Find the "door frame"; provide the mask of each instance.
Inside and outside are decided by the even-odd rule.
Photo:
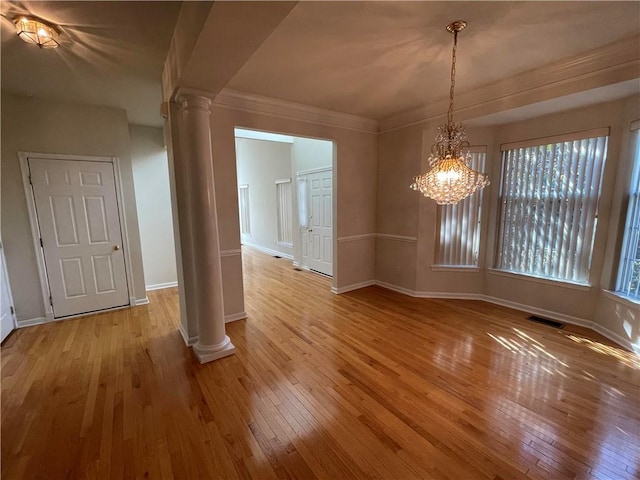
[[[335,182],[335,172],[332,164],[332,166],[303,170],[296,172],[295,192],[296,200],[296,210],[295,215],[298,215],[299,210],[298,197],[298,180],[312,174],[321,173],[331,171],[332,175],[332,262],[332,273],[331,278],[335,278],[336,270],[335,265],[337,241],[336,240],[336,227]],[[298,223],[296,239],[298,244],[299,257],[299,261],[294,260],[294,266],[329,277],[324,273],[311,270],[308,266],[303,264],[302,247],[302,230]],[[310,192],[307,186],[307,194],[311,193]],[[309,211],[310,205],[307,205]]]
[[[2,271],[0,271],[0,276],[6,283],[7,290],[10,303],[11,310],[11,314],[10,314],[13,325],[12,331],[18,328],[17,320],[15,310],[15,304],[13,298],[7,267],[6,258],[4,247],[2,240],[0,240],[0,254],[2,257]],[[4,339],[1,340],[4,341]]]
[[[50,294],[47,274],[43,251],[40,242],[40,231],[35,202],[34,192],[29,177],[29,171],[28,158],[35,158],[52,160],[81,161],[111,163],[113,168],[122,242],[129,299],[129,306],[136,305],[136,294],[132,274],[128,233],[122,191],[122,182],[120,168],[120,159],[116,157],[80,155],[40,153],[33,152],[18,152],[29,219],[34,250],[37,264],[46,322],[55,321],[52,305],[49,301]],[[61,318],[61,320],[83,315],[79,314]]]

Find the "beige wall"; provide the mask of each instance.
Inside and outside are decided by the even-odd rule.
[[[7,260],[7,265],[18,321],[38,319],[44,316],[41,291],[18,156],[18,151],[44,153],[108,156],[119,157],[122,180],[124,210],[130,245],[130,254],[135,292],[137,299],[144,299],[145,295],[143,271],[130,153],[130,145],[127,116],[124,110],[105,107],[96,107],[13,95],[2,92],[1,177],[2,200],[1,205],[1,229]]]
[[[249,184],[249,203],[250,235],[242,235],[243,243],[261,247],[293,258],[293,248],[278,243],[278,225],[276,191],[276,180],[291,179],[292,162],[291,157],[291,144],[279,142],[241,138],[236,139],[237,185]]]
[[[503,303],[548,313],[559,318],[607,329],[609,336],[640,346],[640,314],[630,302],[617,302],[609,296],[600,295],[601,289],[613,289],[624,214],[624,194],[631,166],[629,123],[640,116],[639,97],[628,98],[500,126],[468,129],[470,144],[487,146],[487,167],[492,183],[484,191],[480,272],[435,271],[431,269],[437,249],[437,205],[407,188],[412,176],[429,168],[425,161],[435,135],[436,123],[413,126],[381,134],[379,138],[377,231],[399,238],[379,237],[376,243],[376,280],[421,296],[466,296],[491,299]],[[496,225],[498,221],[501,172],[500,144],[590,129],[610,126],[609,146],[603,181],[603,191],[598,210],[598,219],[590,279],[591,287],[577,287],[559,282],[542,282],[517,275],[505,275],[491,271],[494,262]]]
[[[134,125],[130,125],[131,155],[136,198],[136,203],[141,242],[145,284],[148,289],[177,282],[173,225],[172,220],[169,181],[168,159],[161,128]]]

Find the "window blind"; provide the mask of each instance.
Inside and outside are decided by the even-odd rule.
[[[616,291],[631,298],[640,299],[640,136],[636,127],[635,138],[635,147],[634,164],[629,196],[629,200],[623,241],[618,272],[618,279],[616,287]]]
[[[250,225],[249,204],[249,185],[245,184],[246,185],[239,185],[238,189],[239,203],[240,226],[242,235],[250,235],[251,233]]]
[[[482,196],[484,190],[481,190],[454,205],[443,205],[439,207],[440,218],[439,227],[439,248],[436,264],[443,266],[478,266]],[[471,148],[470,168],[481,172],[485,170],[486,154],[486,147]]]
[[[588,284],[590,267],[597,217],[597,211],[608,140],[608,128],[592,131],[538,140],[532,146],[531,141],[503,146],[503,166],[501,188],[501,206],[496,261],[496,268],[503,270],[559,280]]]
[[[282,180],[276,180],[276,193],[278,237],[277,239],[277,243],[285,246],[292,247],[292,196],[291,179],[286,179]]]

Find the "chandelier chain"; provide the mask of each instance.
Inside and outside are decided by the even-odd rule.
[[[447,117],[447,123],[452,125],[453,121],[454,99],[455,82],[456,64],[457,38],[458,32],[454,30],[454,42],[452,54],[451,80],[450,89],[449,107]]]

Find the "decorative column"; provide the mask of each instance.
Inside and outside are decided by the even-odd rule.
[[[186,234],[191,240],[188,245],[182,245],[182,249],[189,248],[192,262],[187,268],[193,269],[191,278],[193,279],[192,292],[185,297],[195,302],[192,311],[196,314],[198,329],[198,340],[193,349],[200,363],[205,363],[234,353],[235,349],[225,331],[224,305],[217,217],[209,119],[211,102],[207,97],[191,94],[180,94],[178,98],[181,113],[180,124],[180,139],[182,159],[178,168],[184,168],[185,179],[188,183],[188,192],[181,200],[187,203],[190,218],[184,225],[191,230]]]

